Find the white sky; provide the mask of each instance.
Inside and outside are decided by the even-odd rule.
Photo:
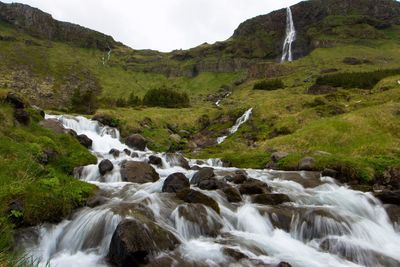
[[[240,23],[255,16],[269,13],[274,10],[298,3],[301,0],[0,0],[7,3],[14,2],[29,4],[53,15],[55,19],[75,23],[104,33],[113,36],[116,40],[136,49],[153,49],[163,51],[170,51],[174,49],[187,49],[201,44],[205,42],[211,43],[228,39]]]

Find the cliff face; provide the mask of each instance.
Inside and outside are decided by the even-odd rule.
[[[0,21],[7,22],[33,36],[38,38],[71,43],[78,46],[86,48],[96,48],[102,50],[107,50],[114,47],[118,44],[112,37],[80,26],[79,25],[58,21],[52,18],[52,16],[38,9],[22,4],[15,3],[11,4],[7,4],[0,2]]]

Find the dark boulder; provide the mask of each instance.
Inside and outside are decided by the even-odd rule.
[[[123,151],[126,155],[131,156],[132,152],[128,149],[124,149]]]
[[[144,151],[146,148],[147,142],[148,142],[142,135],[138,134],[133,134],[128,137],[127,137],[125,141],[127,146],[128,146],[133,149],[138,149],[136,150]]]
[[[170,175],[169,175],[164,182],[162,189],[162,192],[176,193],[185,189],[189,189],[190,188],[190,184],[188,180],[184,174],[180,173],[175,173]]]
[[[184,158],[182,154],[176,153],[167,153],[166,156],[166,160],[172,167],[176,166],[181,167],[185,169],[190,169],[189,163],[186,158]]]
[[[234,203],[243,201],[242,200],[242,198],[240,194],[239,190],[233,187],[227,187],[222,190],[224,193],[228,201]]]
[[[301,159],[298,164],[298,168],[299,170],[310,171],[315,170],[316,164],[315,159],[311,157],[306,157],[302,159]]]
[[[55,159],[58,155],[58,154],[55,150],[51,149],[47,149],[45,150],[44,150],[39,159],[39,161],[40,163],[45,165],[49,163],[50,161]]]
[[[159,157],[152,155],[150,157],[149,155],[148,163],[154,165],[159,166],[157,167],[162,167],[162,159]]]
[[[253,195],[266,193],[270,191],[269,186],[265,183],[261,181],[254,179],[250,178],[244,182],[239,188],[240,193],[243,195]]]
[[[143,183],[154,182],[158,180],[159,180],[159,176],[152,166],[147,163],[144,162],[126,161],[122,163],[121,168],[121,177],[123,181],[135,183]]]
[[[100,174],[103,175],[107,173],[108,172],[112,171],[114,168],[113,164],[110,160],[106,159],[105,159],[100,162],[98,167],[99,169]]]
[[[292,267],[292,265],[286,262],[281,262],[276,266],[279,267]]]
[[[90,138],[83,134],[79,135],[78,134],[77,138],[80,144],[87,148],[90,148],[91,147],[93,142],[92,141]]]
[[[276,152],[272,153],[271,158],[271,159],[273,162],[277,162],[286,157],[289,155],[287,152],[277,151],[279,152]]]
[[[188,203],[196,203],[203,204],[210,207],[216,211],[219,215],[220,210],[218,204],[215,200],[210,197],[209,197],[198,191],[190,189],[186,189],[177,193],[177,197],[182,200]]]
[[[120,156],[120,151],[116,149],[111,149],[109,152],[109,154],[113,155],[115,159],[116,158]]]
[[[172,250],[180,243],[174,235],[150,220],[142,216],[139,216],[134,219],[126,219],[119,224],[112,237],[109,250],[108,257],[109,261],[114,265],[120,267],[127,267],[140,266],[149,262],[151,258],[163,251]]]
[[[14,108],[18,109],[22,109],[26,107],[24,100],[21,97],[14,93],[8,93],[5,99],[6,102],[14,106]]]
[[[219,180],[215,178],[211,178],[209,179],[204,179],[199,182],[198,185],[199,188],[205,190],[212,190],[223,189],[229,187],[230,187],[225,181]]]
[[[22,109],[16,109],[14,112],[14,116],[17,121],[21,124],[25,125],[29,125],[30,121],[30,115],[26,110]]]
[[[211,178],[215,177],[214,170],[213,168],[207,167],[203,167],[205,168],[201,168],[198,172],[194,174],[190,182],[192,184],[199,184],[201,180],[207,180]]]
[[[104,125],[112,127],[117,127],[118,125],[117,120],[116,120],[111,116],[107,114],[97,114],[91,119],[97,121]]]
[[[388,190],[380,192],[375,192],[374,194],[376,198],[377,198],[385,204],[389,204],[400,205],[400,190],[393,191],[389,191]]]
[[[321,174],[323,176],[331,177],[333,178],[337,178],[339,173],[339,172],[333,169],[331,169],[327,168],[323,170]]]
[[[266,205],[279,205],[286,202],[290,202],[291,201],[289,197],[287,195],[283,194],[273,194],[265,193],[267,194],[263,194],[255,195],[253,198],[253,202],[256,203]]]

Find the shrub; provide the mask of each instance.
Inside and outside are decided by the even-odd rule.
[[[264,80],[256,83],[253,87],[254,90],[275,90],[279,89],[284,88],[284,83],[279,79],[272,79],[268,80]]]
[[[342,73],[338,73],[322,76],[319,77],[316,81],[316,85],[323,85],[328,86],[341,87],[347,89],[352,88],[371,89],[381,80],[387,77],[396,75],[400,74],[400,68],[396,69],[379,70],[368,72],[358,72]]]
[[[163,87],[156,89],[152,89],[148,91],[145,95],[143,99],[143,104],[149,106],[155,106],[171,108],[177,108],[188,107],[190,102],[187,94],[178,92],[172,89],[163,86]]]
[[[81,113],[86,114],[94,114],[98,107],[98,102],[97,98],[93,92],[91,91],[87,91],[83,93],[77,88],[74,92],[71,98],[71,106],[70,110],[73,112]]]

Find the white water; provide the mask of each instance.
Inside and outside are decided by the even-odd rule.
[[[104,204],[93,208],[86,207],[79,210],[70,218],[57,225],[44,225],[38,229],[40,239],[25,243],[26,251],[40,262],[39,266],[44,266],[48,263],[52,266],[109,266],[105,260],[112,234],[118,224],[126,215],[119,211],[125,205],[144,205],[151,210],[158,224],[174,233],[183,243],[172,252],[164,253],[190,266],[196,263],[205,266],[275,266],[281,261],[289,262],[293,267],[348,266],[400,266],[400,234],[390,222],[384,208],[371,194],[359,192],[337,184],[329,177],[316,178],[320,184],[314,188],[303,188],[301,181],[313,178],[305,172],[275,172],[264,170],[246,170],[249,176],[267,183],[276,192],[287,194],[292,202],[277,207],[253,204],[248,196],[238,204],[228,203],[221,191],[206,191],[193,187],[217,201],[221,211],[220,215],[208,208],[193,211],[200,217],[203,212],[206,222],[198,224],[185,220],[180,214],[180,209],[190,209],[190,205],[176,203],[166,194],[160,193],[163,182],[168,175],[175,172],[182,172],[190,179],[196,171],[182,169],[167,161],[163,154],[156,154],[163,158],[163,167],[155,169],[160,175],[160,181],[141,185],[121,182],[118,165],[124,160],[145,160],[152,151],[134,151],[139,154],[134,159],[122,152],[117,159],[107,153],[110,148],[124,149],[128,147],[118,140],[118,131],[81,117],[46,116],[61,121],[65,126],[74,130],[79,134],[87,134],[93,141],[93,151],[100,161],[104,158],[110,159],[115,167],[112,172],[102,177],[98,171],[97,165],[86,166],[80,178],[96,184],[108,199]],[[209,160],[201,166],[213,166],[218,179],[237,169],[231,168],[223,168],[219,160]],[[235,260],[224,253],[224,249],[234,249],[247,257],[239,261]],[[216,237],[204,236],[207,231],[205,227],[213,227],[217,225],[223,226]],[[283,214],[288,214],[286,225],[282,218]],[[196,160],[190,160],[190,165],[195,165]],[[292,179],[293,175],[297,175],[297,179]]]
[[[292,45],[293,43],[296,39],[296,32],[293,19],[292,12],[290,7],[287,8],[286,30],[286,36],[283,45],[282,56],[281,61],[282,63],[286,61],[293,61],[292,49]]]
[[[217,138],[217,143],[220,144],[224,142],[228,136],[233,134],[237,132],[241,125],[247,122],[250,118],[251,117],[253,108],[251,108],[245,112],[242,116],[238,118],[234,125],[229,129],[229,135],[224,136]]]

